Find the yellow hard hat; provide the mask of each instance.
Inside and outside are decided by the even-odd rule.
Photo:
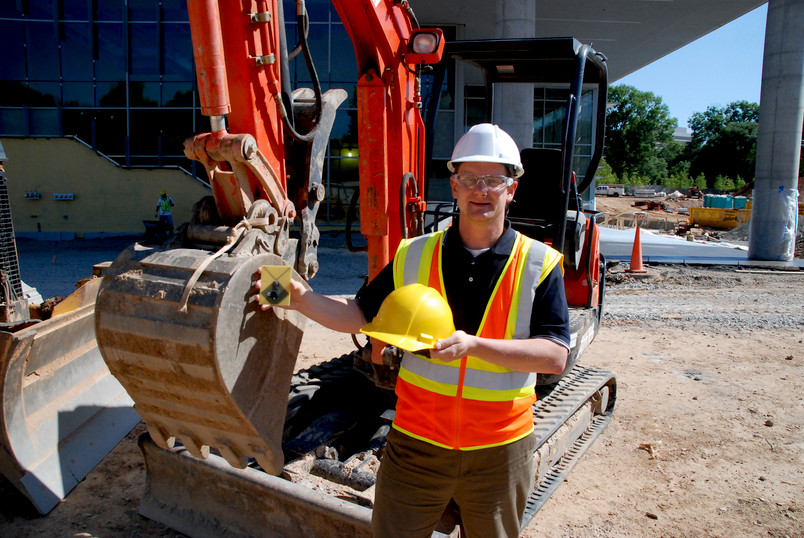
[[[160,195],[166,195],[167,193],[167,191],[166,190],[162,190],[160,193]]]
[[[412,352],[433,348],[436,342],[451,335],[455,330],[452,313],[445,298],[435,289],[416,283],[397,288],[385,298],[375,318],[361,329],[362,333],[405,350]]]

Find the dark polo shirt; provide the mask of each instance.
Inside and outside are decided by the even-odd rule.
[[[514,245],[515,233],[507,222],[505,232],[494,246],[475,257],[463,245],[458,232],[457,221],[447,230],[443,250],[442,269],[447,300],[451,308],[456,329],[472,334],[477,334],[485,310],[495,286],[500,277]],[[547,338],[568,348],[570,344],[569,317],[565,295],[563,277],[558,264],[537,288],[533,304],[530,331],[530,338]],[[394,289],[393,276],[393,262],[391,262],[368,284],[357,293],[356,299],[367,322],[375,317],[385,297]]]

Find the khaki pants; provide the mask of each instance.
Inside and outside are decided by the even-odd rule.
[[[373,535],[377,538],[400,537],[429,537],[451,499],[459,506],[462,523],[468,537],[515,537],[519,535],[520,523],[534,480],[533,436],[502,446],[470,451],[450,450],[437,447],[392,429],[389,433],[378,476],[372,522]]]

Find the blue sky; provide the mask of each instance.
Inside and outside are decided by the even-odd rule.
[[[615,84],[627,84],[643,91],[650,91],[659,96],[669,108],[672,116],[678,119],[679,126],[685,127],[689,118],[694,112],[704,112],[709,105],[721,107],[735,101],[742,100],[759,103],[760,99],[761,75],[767,8],[766,4],[651,64],[615,82]]]

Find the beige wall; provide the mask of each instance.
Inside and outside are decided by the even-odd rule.
[[[8,159],[4,164],[8,180],[8,189],[15,233],[74,233],[78,238],[88,234],[142,234],[145,230],[142,220],[154,220],[154,212],[160,191],[165,188],[176,204],[173,211],[174,225],[178,225],[189,220],[193,204],[211,192],[205,185],[181,170],[173,169],[128,169],[121,167],[75,139],[69,138],[2,138],[2,144]],[[53,199],[53,193],[74,193],[74,201],[57,201]],[[25,192],[40,192],[40,200],[25,199]]]

